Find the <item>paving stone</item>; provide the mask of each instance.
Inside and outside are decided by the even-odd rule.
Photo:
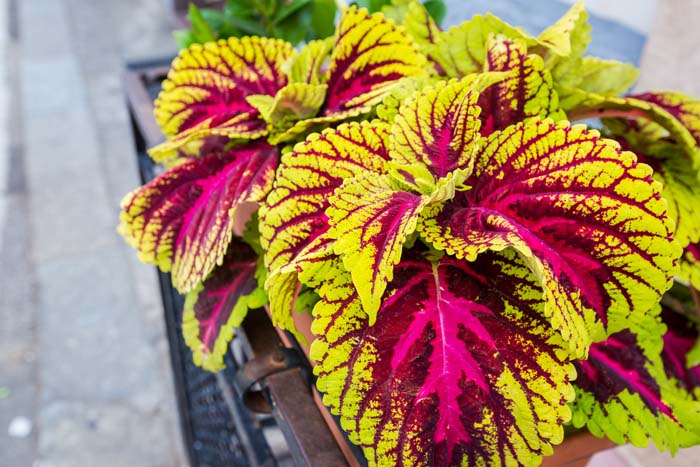
[[[124,399],[147,389],[149,385],[158,385],[159,376],[151,370],[157,365],[156,356],[147,340],[140,308],[134,299],[128,267],[124,257],[127,253],[122,244],[115,243],[81,256],[63,257],[37,265],[37,275],[40,289],[39,328],[42,351],[39,357],[42,370],[43,389],[42,398],[45,402],[56,398],[98,400]]]
[[[41,181],[32,179],[31,209],[35,220],[33,256],[37,261],[51,260],[56,257],[77,254],[107,245],[118,238],[115,231],[117,219],[113,217],[106,200],[105,188],[101,181],[84,169],[69,171],[64,169],[61,173],[70,173],[73,177],[65,179],[58,188],[50,182],[41,186]]]
[[[59,55],[40,59],[32,59],[24,57],[21,73],[23,82],[33,82],[32,86],[23,86],[22,100],[28,117],[52,111],[59,113],[66,113],[84,109],[84,96],[78,64],[72,55]]]
[[[63,2],[55,0],[22,0],[16,2],[19,18],[18,28],[24,45],[22,52],[25,57],[33,59],[46,59],[68,54],[73,46],[70,39],[68,24],[65,20]]]
[[[30,194],[29,210],[32,242],[31,256],[37,275],[38,308],[36,361],[41,390],[32,397],[38,401],[37,466],[181,466],[182,455],[161,310],[153,269],[142,265],[142,278],[133,273],[135,255],[116,234],[120,197],[138,184],[131,135],[122,90],[119,29],[128,20],[144,28],[160,23],[156,17],[135,19],[125,10],[139,2],[101,2],[57,0],[26,0],[20,4],[20,30],[22,34],[22,91],[25,152]],[[160,0],[146,0],[140,10],[158,11]],[[148,33],[154,43],[158,34]]]
[[[27,417],[30,421],[35,422],[37,391],[37,376],[36,359],[37,345],[35,333],[36,323],[36,292],[30,260],[29,227],[26,215],[27,205],[24,195],[14,194],[2,197],[0,194],[0,208],[4,204],[10,222],[0,223],[0,386],[6,394],[0,398],[0,465],[9,467],[30,465],[35,456],[37,439],[36,432],[25,438],[13,438],[8,435],[8,426],[17,417]]]
[[[179,465],[170,440],[163,429],[163,419],[158,412],[144,412],[126,404],[118,403],[89,403],[65,401],[54,401],[42,410],[39,420],[41,433],[39,467],[76,467],[80,466],[119,467],[170,467]]]

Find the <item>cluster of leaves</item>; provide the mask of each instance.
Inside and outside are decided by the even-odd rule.
[[[293,44],[328,37],[334,33],[334,26],[338,3],[345,3],[334,0],[267,0],[263,1],[241,0],[226,0],[222,8],[199,8],[192,2],[189,7],[188,18],[192,28],[175,31],[175,39],[180,49],[185,49],[194,44],[202,44],[220,39],[253,35],[281,38]],[[360,0],[353,3],[372,12],[379,12],[383,10],[391,12],[396,9],[390,0]],[[440,24],[446,12],[444,0],[428,0],[422,3],[434,20]]]
[[[351,441],[362,447],[370,465],[537,465],[562,439],[567,422],[619,443],[648,444],[671,450],[700,443],[700,339],[697,292],[700,287],[700,217],[693,211],[700,199],[700,102],[672,91],[624,95],[637,76],[630,65],[584,56],[590,29],[580,3],[536,38],[488,14],[443,31],[418,1],[395,0],[375,15],[354,6],[344,10],[332,38],[310,42],[299,50],[282,40],[249,36],[191,46],[176,58],[156,104],[156,117],[169,140],[151,150],[152,157],[170,170],[124,198],[120,230],[142,259],[171,273],[175,288],[187,294],[183,330],[198,365],[219,371],[234,328],[249,311],[267,305],[275,324],[304,338],[294,324],[297,312],[313,314],[311,354],[324,402],[338,416]],[[601,116],[600,130],[569,123]]]
[[[194,44],[202,44],[220,39],[250,35],[276,37],[283,39],[294,44],[307,40],[323,38],[333,34],[337,10],[335,0],[226,0],[222,8],[199,8],[192,2],[189,7],[188,18],[192,28],[175,31],[175,38],[179,48],[185,49]]]

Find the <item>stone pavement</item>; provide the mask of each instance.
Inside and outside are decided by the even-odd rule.
[[[169,22],[159,0],[125,0],[117,2],[81,0],[5,0],[0,3],[4,81],[16,86],[1,86],[0,108],[9,113],[0,115],[5,131],[2,152],[0,222],[0,423],[0,466],[13,467],[183,466],[166,345],[154,271],[137,263],[135,256],[115,232],[120,197],[139,184],[121,80],[122,58],[174,53]]]
[[[138,263],[133,252],[115,235],[119,199],[138,182],[120,72],[124,59],[153,57],[174,52],[170,22],[162,8],[166,0],[0,0],[0,467],[152,467],[184,465],[173,398],[170,370],[154,270]],[[700,6],[697,0],[660,0],[654,23],[650,23],[650,4],[655,2],[613,1],[618,11],[635,11],[629,24],[642,31],[650,24],[652,33],[642,60],[643,71],[640,88],[675,87],[700,96],[699,80]],[[652,449],[642,450],[624,447],[600,455],[594,462],[596,466],[689,466],[700,457],[699,449],[685,451],[673,461]],[[524,0],[499,1],[455,0],[451,11],[465,12],[463,5],[491,5],[513,13],[532,3]]]

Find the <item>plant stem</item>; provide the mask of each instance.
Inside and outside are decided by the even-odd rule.
[[[595,107],[591,108],[584,108],[573,111],[569,113],[569,121],[575,121],[593,118],[606,118],[611,117],[634,118],[648,118],[647,114],[640,110],[627,110],[598,108]]]
[[[697,290],[692,286],[690,286],[689,289],[695,305],[695,310],[697,315],[700,321],[700,296]]]

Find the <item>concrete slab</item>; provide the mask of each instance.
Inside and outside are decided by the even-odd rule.
[[[61,257],[38,265],[37,274],[40,289],[39,318],[39,335],[42,351],[39,357],[43,378],[42,401],[49,401],[55,398],[83,400],[103,400],[128,399],[130,395],[150,391],[153,386],[161,387],[152,370],[157,366],[157,356],[147,339],[141,311],[134,296],[125,255],[130,253],[116,240],[112,243],[89,253]]]
[[[10,436],[9,430],[11,423],[19,417],[25,417],[35,426],[38,390],[36,324],[36,291],[30,259],[29,230],[26,199],[21,193],[0,197],[0,204],[4,205],[11,220],[0,229],[0,389],[0,448],[0,467],[30,466],[36,454],[38,436],[35,428],[25,437]]]
[[[46,406],[39,419],[42,434],[39,447],[41,454],[35,467],[75,467],[79,466],[120,467],[170,467],[182,465],[173,455],[171,441],[161,427],[161,420],[157,412],[153,413],[144,412],[127,404],[119,403],[105,403],[56,401]]]
[[[10,395],[0,401],[0,424],[16,413],[5,408],[21,402],[14,384],[27,385],[30,411],[21,410],[35,426],[33,442],[21,456],[5,457],[10,450],[0,435],[0,466],[13,459],[11,466],[181,466],[182,453],[161,312],[153,269],[142,265],[142,276],[133,273],[135,256],[115,233],[119,199],[127,190],[138,186],[130,131],[121,84],[121,45],[118,32],[128,20],[145,29],[159,23],[157,17],[135,19],[123,10],[142,2],[154,13],[161,8],[159,0],[112,2],[30,0],[18,2],[22,52],[20,62],[24,152],[20,153],[26,166],[28,197],[22,217],[26,222],[27,255],[36,274],[34,308],[24,307],[35,328],[37,340],[27,339],[34,331],[13,328],[18,338],[0,341],[0,352],[12,358],[0,374],[11,377]],[[24,365],[26,345],[34,351],[33,367]],[[34,376],[35,386],[29,386],[21,371]],[[18,281],[0,281],[3,286],[16,287]],[[3,302],[3,314],[13,308]],[[149,33],[154,44],[158,35]]]

